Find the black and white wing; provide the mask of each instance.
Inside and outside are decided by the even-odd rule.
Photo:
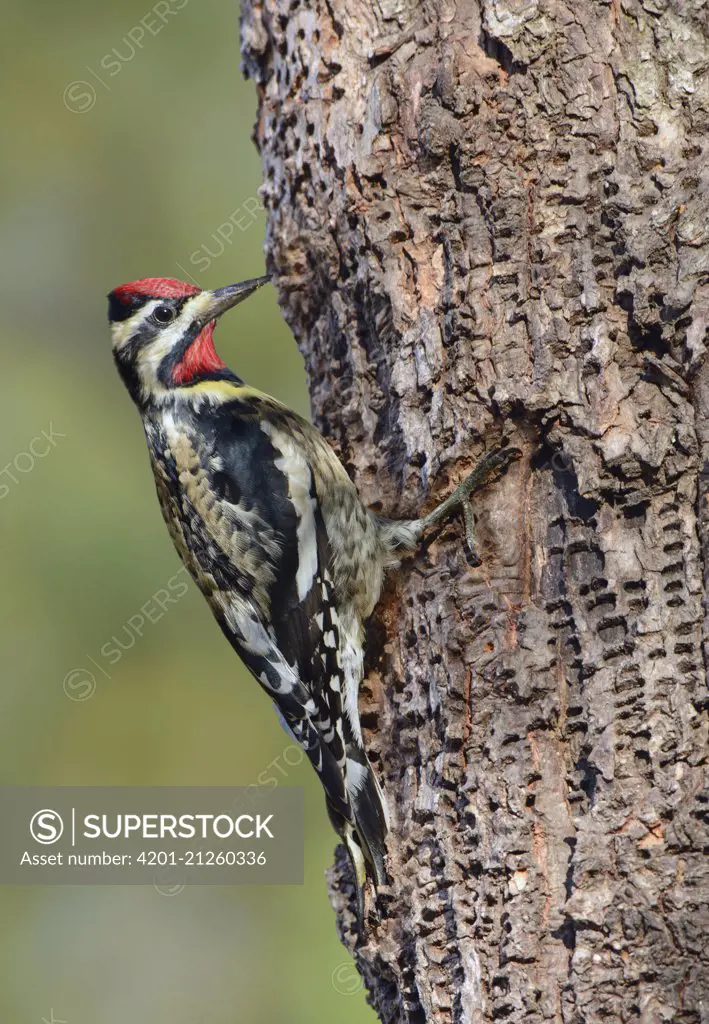
[[[361,674],[361,666],[345,655],[349,638],[343,635],[331,569],[332,555],[316,492],[312,471],[302,450],[287,430],[268,420],[230,415],[228,405],[216,421],[212,420],[213,435],[200,434],[200,461],[207,474],[205,492],[209,497],[197,511],[220,552],[218,578],[203,589],[223,630],[249,669],[277,705],[291,732],[307,753],[325,788],[331,819],[345,839],[353,826],[378,878],[383,876],[385,814],[379,789],[361,743],[356,698],[360,678],[348,678],[348,674]],[[355,709],[343,714],[343,700],[346,693],[354,693]],[[214,567],[214,556],[205,560]]]

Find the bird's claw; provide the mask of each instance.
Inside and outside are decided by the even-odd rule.
[[[488,483],[493,474],[502,474],[512,462],[518,460],[522,454],[520,449],[513,447],[504,447],[491,452],[482,459],[454,493],[463,514],[465,526],[466,545],[468,550],[467,559],[471,566],[478,567],[482,564],[482,559],[478,552],[475,540],[475,521],[472,505],[469,499],[472,493]]]
[[[462,500],[461,505],[464,519],[466,543],[468,551],[467,558],[468,563],[473,567],[478,567],[482,564],[482,560],[477,550],[475,538],[475,523],[473,509],[469,500]]]
[[[417,523],[421,528],[425,529],[447,518],[459,510],[463,512],[469,563],[474,566],[479,566],[482,561],[477,551],[475,541],[475,520],[470,498],[473,493],[487,484],[493,475],[500,475],[512,461],[519,459],[522,454],[521,450],[513,447],[504,447],[487,454],[476,466],[464,481],[456,488],[452,494],[427,516]]]
[[[514,447],[498,448],[485,456],[466,479],[463,484],[470,494],[484,485],[494,473],[502,474],[511,463],[521,457],[523,451]]]

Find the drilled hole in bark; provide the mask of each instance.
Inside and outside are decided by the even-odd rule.
[[[597,781],[601,771],[583,756],[579,758],[576,766],[578,771],[582,773],[580,783],[580,787],[586,795],[592,807],[594,803],[597,787]]]
[[[621,511],[625,519],[632,522],[634,526],[639,528],[645,524],[648,502],[640,502],[630,506],[621,507]]]
[[[663,588],[666,593],[669,593],[682,590],[684,589],[684,582],[681,580],[677,580],[667,583]]]
[[[626,290],[617,295],[618,305],[628,313],[627,333],[631,343],[637,351],[649,351],[659,358],[669,354],[670,346],[663,338],[661,326],[641,324],[635,319],[634,308],[634,295]]]
[[[573,460],[567,453],[552,449],[548,444],[542,444],[533,458],[533,467],[541,469],[551,466],[552,476],[554,484],[561,493],[565,502],[570,516],[581,521],[588,523],[594,518],[598,510],[598,503],[580,494],[578,478],[573,464]]]
[[[576,945],[576,928],[573,921],[567,920],[562,926],[552,933],[554,937],[562,941],[563,945],[569,950],[574,950]]]

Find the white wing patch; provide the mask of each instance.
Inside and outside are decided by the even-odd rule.
[[[338,652],[341,656],[341,662],[344,679],[343,709],[348,718],[354,736],[359,746],[363,745],[361,728],[359,716],[359,690],[360,682],[363,676],[363,650],[361,642],[361,627],[354,617],[351,621],[343,622],[340,628],[340,648]]]
[[[312,476],[309,465],[296,445],[288,435],[280,431],[271,423],[263,421],[260,428],[268,435],[271,442],[280,455],[275,461],[275,465],[284,475],[288,482],[288,494],[298,517],[297,537],[298,547],[298,567],[296,577],[297,598],[302,602],[309,592],[317,573],[318,559],[315,514],[316,506],[315,501],[311,494]]]
[[[274,695],[293,693],[300,685],[300,680],[295,668],[288,664],[263,625],[254,606],[249,602],[237,600],[232,594],[231,600],[220,593],[213,596],[213,603],[221,609],[227,625],[234,636],[238,637],[245,651],[262,658],[275,672],[270,678],[267,672],[259,674],[258,678],[265,688]],[[303,706],[308,714],[314,714],[316,710],[314,702],[310,700]]]
[[[359,792],[363,787],[368,777],[369,773],[367,765],[358,762],[348,757],[346,764],[347,787],[350,794]]]

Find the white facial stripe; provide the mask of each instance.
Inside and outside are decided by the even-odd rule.
[[[150,388],[157,380],[158,369],[163,360],[176,348],[180,345],[195,318],[193,303],[188,301],[180,314],[172,323],[161,328],[155,339],[143,347],[138,354],[137,364],[138,372],[144,384]],[[160,303],[151,303],[152,308],[147,315]]]
[[[166,390],[158,378],[158,370],[163,360],[181,343],[194,320],[201,315],[212,298],[211,293],[207,292],[190,297],[183,307],[178,317],[171,323],[159,329],[154,338],[150,341],[136,354],[136,371],[145,392],[157,395]],[[111,324],[113,350],[120,353],[140,331],[141,327],[157,307],[165,302],[161,299],[155,299],[148,302],[129,319]]]
[[[209,292],[196,294],[185,303],[179,316],[171,324],[164,326],[152,345],[167,339],[164,354],[179,341],[194,320],[201,315],[212,299]],[[155,299],[148,302],[132,316],[126,320],[116,322],[112,324],[112,337],[114,349],[119,350],[129,343],[131,339],[139,332],[142,325],[151,315],[156,308],[165,302],[161,299]]]
[[[141,326],[157,306],[161,304],[161,300],[155,300],[149,302],[129,318],[125,320],[115,322],[111,325],[112,341],[113,347],[115,351],[119,351],[128,344],[131,340],[139,331]]]

